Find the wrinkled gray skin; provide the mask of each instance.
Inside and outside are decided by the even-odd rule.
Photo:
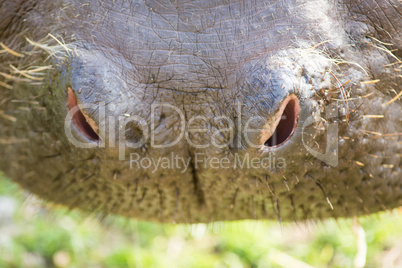
[[[68,1],[0,0],[0,41],[23,58],[0,47],[0,152],[0,169],[23,187],[49,201],[104,214],[119,214],[140,219],[167,222],[205,222],[251,218],[293,221],[368,214],[402,205],[401,152],[401,99],[390,102],[402,89],[402,3],[398,0],[333,1],[329,0],[214,1],[210,0],[178,1]],[[287,96],[296,96],[300,103],[300,112],[294,132],[286,141],[275,147],[264,145],[278,115]],[[74,124],[63,125],[68,112],[68,87],[72,89],[79,103],[94,105],[80,109],[100,139],[90,139]],[[189,160],[187,170],[180,162],[173,168],[139,167],[132,159],[166,159],[162,157]],[[237,160],[266,159],[271,155],[271,166],[235,166]],[[99,147],[79,148],[67,139],[69,130],[78,141]],[[185,133],[173,146],[159,148],[176,140],[181,133],[182,119],[188,126]],[[21,70],[32,70],[41,66],[52,66],[45,70],[21,74],[9,65]],[[230,163],[222,166],[205,162],[207,157]],[[327,154],[324,158],[314,156],[311,150]]]

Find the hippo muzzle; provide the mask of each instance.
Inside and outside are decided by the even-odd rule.
[[[402,119],[400,98],[402,93],[402,3],[397,0],[366,1],[326,0],[302,1],[145,1],[141,0],[80,2],[72,0],[60,0],[51,2],[0,0],[0,73],[0,169],[24,188],[51,202],[102,214],[115,214],[161,222],[208,222],[221,220],[262,219],[292,221],[361,215],[402,206],[401,151]]]

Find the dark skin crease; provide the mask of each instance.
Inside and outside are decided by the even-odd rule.
[[[398,1],[290,1],[242,2],[197,1],[187,2],[142,1],[102,2],[55,1],[51,3],[0,0],[0,38],[3,45],[0,51],[0,149],[2,153],[0,169],[23,187],[49,201],[90,211],[164,222],[203,222],[252,218],[288,221],[368,214],[402,205],[401,157],[401,90],[402,4]]]

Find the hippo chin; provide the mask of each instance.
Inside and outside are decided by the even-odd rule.
[[[0,0],[0,169],[20,185],[44,199],[70,207],[103,214],[117,214],[140,219],[164,222],[208,222],[221,220],[268,219],[291,221],[360,215],[402,206],[401,148],[402,118],[400,95],[402,91],[402,3],[398,0],[344,0],[198,1],[147,1],[141,0],[84,2],[72,0],[41,1]]]

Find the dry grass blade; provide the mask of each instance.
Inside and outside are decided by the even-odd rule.
[[[400,92],[392,99],[384,104],[383,105],[385,106],[390,104],[394,102],[400,97],[402,96],[402,91]]]
[[[381,135],[383,134],[379,132],[377,132],[367,130],[359,129],[359,131],[365,134]]]
[[[48,66],[44,66],[36,67],[32,69],[28,70],[24,70],[24,73],[32,73],[39,74],[43,75],[43,73],[38,73],[45,70],[51,69],[53,67],[50,65],[46,65]]]
[[[372,137],[369,138],[371,139],[375,139],[385,137],[391,137],[402,136],[402,133],[392,133],[388,134],[382,134]]]
[[[26,71],[20,70],[14,66],[12,65],[10,65],[10,68],[15,72],[13,73],[17,73],[29,79],[37,81],[41,81],[44,79],[42,78],[33,76],[26,73]]]
[[[67,51],[65,52],[70,52],[73,51],[69,48],[62,42],[54,36],[53,35],[49,33],[48,35],[52,38],[61,46]]]
[[[7,89],[11,89],[14,88],[10,85],[4,82],[0,81],[0,87],[3,87]]]
[[[373,92],[370,93],[365,95],[360,98],[365,98],[369,97],[375,93]]]
[[[13,137],[9,137],[11,138],[0,138],[0,144],[4,144],[6,145],[18,143],[23,143],[31,141],[29,139],[25,139],[25,138],[20,139]]]
[[[380,47],[370,43],[370,42],[367,43],[372,46],[373,46],[373,47],[385,52],[386,53],[388,54],[393,58],[399,63],[402,61],[396,56],[388,49],[384,47]]]
[[[13,50],[4,45],[4,43],[0,42],[0,46],[7,52],[17,57],[24,57],[24,55]]]
[[[343,101],[345,105],[346,111],[345,115],[347,123],[349,122],[349,107],[347,99],[347,96],[345,90],[343,86],[337,78],[331,71],[330,73],[334,78],[336,81],[341,92],[341,96]]]
[[[362,84],[366,84],[364,85],[370,84],[374,84],[380,82],[380,79],[376,79],[374,80],[364,81],[360,83]]]
[[[343,84],[342,85],[341,87],[343,87],[350,82],[352,81],[350,79],[348,80]],[[340,89],[338,88],[340,87],[332,89],[331,90],[327,90],[327,92],[332,92]]]
[[[384,115],[363,115],[363,118],[384,118]]]
[[[26,82],[30,82],[31,80],[25,78],[21,78],[16,76],[11,75],[6,73],[0,72],[0,76],[2,76],[9,80],[17,81]]]
[[[352,227],[352,229],[355,235],[357,244],[357,252],[355,256],[354,263],[354,267],[359,268],[361,268],[365,267],[366,263],[367,253],[367,248],[366,235],[364,230],[356,218],[355,218]]]
[[[16,122],[17,120],[18,119],[14,117],[4,113],[3,111],[0,111],[0,117],[4,117],[3,118],[13,122]]]

